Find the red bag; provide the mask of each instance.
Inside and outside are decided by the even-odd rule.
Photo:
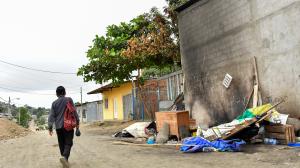
[[[70,101],[68,101],[66,107],[64,114],[64,129],[68,130],[66,131],[71,131],[72,129],[76,127],[77,124],[75,114],[75,110],[76,112],[75,108]]]

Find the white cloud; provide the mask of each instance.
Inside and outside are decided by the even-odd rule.
[[[79,67],[88,62],[85,56],[88,48],[96,34],[104,35],[107,26],[111,24],[117,24],[123,21],[128,21],[138,15],[148,11],[154,6],[161,7],[165,6],[165,0],[112,0],[106,1],[92,0],[10,0],[0,0],[0,59],[20,65],[42,69],[57,71],[76,72]],[[93,83],[82,83],[82,78],[75,75],[59,75],[35,72],[17,68],[0,63],[0,87],[12,88],[18,90],[29,92],[30,94],[12,92],[0,89],[0,96],[6,99],[10,96],[13,97],[20,97],[19,103],[35,106],[44,106],[49,107],[56,96],[36,95],[32,93],[55,93],[55,88],[59,85],[64,85],[72,93],[78,91],[76,94],[71,95],[75,101],[80,101],[79,87],[83,85],[84,91],[84,101],[95,100],[101,98],[99,95],[93,96],[86,95],[87,92],[100,86]]]

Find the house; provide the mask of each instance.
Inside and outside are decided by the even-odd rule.
[[[176,9],[178,13],[178,20],[183,72],[185,76],[185,99],[187,107],[198,123],[209,125],[231,121],[235,117],[242,113],[248,98],[253,89],[254,81],[253,77],[255,73],[254,68],[253,57],[256,56],[260,89],[262,93],[262,99],[263,103],[273,103],[287,96],[289,100],[280,106],[280,112],[289,114],[293,117],[300,117],[300,101],[299,103],[300,87],[299,77],[300,71],[300,52],[299,48],[300,40],[300,0],[294,0],[279,1],[271,0],[260,1],[254,0],[190,0],[185,4]],[[234,78],[229,88],[225,88],[222,84],[224,77],[228,73]]]
[[[106,85],[88,93],[89,94],[102,94],[103,100],[103,120],[132,120],[130,119],[138,120],[155,120],[155,112],[167,110],[173,103],[175,99],[179,94],[183,92],[183,75],[182,71],[178,71],[161,77],[157,79],[151,79],[145,80],[139,91],[135,86],[137,81],[131,82],[126,82],[118,86],[114,86],[111,84]]]
[[[88,93],[89,94],[102,94],[103,100],[102,109],[103,107],[103,120],[129,120],[132,118],[133,108],[132,103],[133,105],[132,96],[132,90],[133,92],[132,82],[126,82],[118,86],[114,86],[111,84],[106,85]]]
[[[77,112],[79,116],[81,122],[86,123],[88,123],[98,121],[103,121],[103,101],[101,100],[97,100],[99,101],[88,102],[80,104],[75,104]]]

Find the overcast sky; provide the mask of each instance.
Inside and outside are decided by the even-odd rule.
[[[104,36],[107,25],[117,24],[123,21],[128,21],[138,15],[148,11],[154,6],[161,8],[166,5],[164,0],[58,0],[0,0],[0,60],[19,65],[33,68],[54,71],[72,72],[76,73],[78,68],[87,62],[86,56],[86,52],[96,34]],[[83,88],[83,102],[101,99],[101,96],[97,95],[88,96],[86,93],[100,86],[93,83],[83,83],[82,78],[75,75],[66,75],[37,72],[23,69],[8,65],[0,62],[0,97],[6,100],[11,97],[13,103],[22,105],[27,104],[36,107],[50,107],[52,101],[56,99],[55,95],[48,94],[55,94],[55,90],[58,85],[62,85],[66,87],[68,96],[72,96],[75,102],[80,101],[80,96],[79,91],[81,85]],[[15,99],[20,97],[20,100]]]

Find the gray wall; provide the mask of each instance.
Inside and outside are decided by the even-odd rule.
[[[210,0],[206,3],[201,5],[201,1],[196,3],[190,7],[179,13],[179,24],[183,70],[186,79],[185,88],[186,92],[185,96],[187,105],[193,116],[198,123],[210,125],[230,121],[242,112],[246,97],[250,94],[253,87],[253,81],[254,71],[252,61],[253,56],[257,56],[260,84],[264,103],[269,102],[274,102],[284,97],[288,97],[288,101],[277,109],[283,113],[287,113],[294,117],[300,117],[300,101],[299,103],[300,92],[300,4],[299,0]],[[227,72],[233,77],[233,82],[229,90],[222,86],[222,81]]]
[[[103,108],[102,101],[100,102],[89,102],[84,104],[83,106],[83,110],[87,111],[86,112],[86,118],[81,122],[90,122],[99,121],[103,121]],[[81,111],[81,106],[77,106],[77,112],[78,112],[80,116],[81,114],[80,109]]]

